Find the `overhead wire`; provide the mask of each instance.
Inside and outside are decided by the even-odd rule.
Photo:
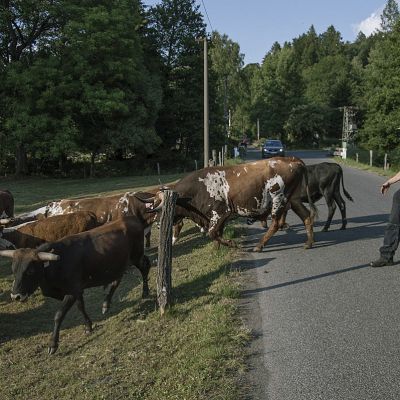
[[[204,1],[205,0],[201,0],[203,7],[205,11],[206,16],[212,31],[214,30],[209,17]]]

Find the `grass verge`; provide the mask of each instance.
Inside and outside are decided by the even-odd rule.
[[[348,159],[343,159],[340,157],[334,157],[334,161],[346,165],[362,170],[370,171],[382,176],[390,177],[394,175],[399,171],[397,170],[393,170],[391,169],[385,170],[382,168],[371,166],[368,164],[361,163],[351,159],[347,158]]]
[[[200,236],[196,227],[188,222],[174,250],[172,283],[174,303],[164,317],[160,316],[155,304],[156,269],[152,268],[150,276],[151,298],[141,299],[141,280],[136,270],[129,270],[115,294],[109,314],[102,316],[101,309],[104,293],[102,288],[89,289],[85,293],[86,308],[96,327],[91,335],[85,335],[80,313],[74,306],[67,315],[62,326],[59,351],[53,356],[47,356],[47,346],[53,326],[54,315],[60,303],[55,300],[43,297],[38,290],[26,303],[10,302],[10,288],[13,280],[9,261],[0,259],[0,374],[3,378],[0,384],[0,398],[17,400],[85,399],[104,399],[185,400],[209,399],[236,400],[241,397],[237,382],[244,371],[244,347],[249,337],[236,312],[240,273],[232,267],[236,252],[223,247],[219,250],[206,238]],[[147,254],[155,259],[158,230],[153,230],[153,248]],[[238,236],[235,228],[230,227],[227,233],[229,237]],[[78,192],[83,193],[87,188],[80,188]]]

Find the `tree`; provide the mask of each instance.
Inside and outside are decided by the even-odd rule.
[[[156,125],[157,131],[163,142],[163,156],[173,150],[178,151],[185,159],[191,156],[198,156],[201,148],[203,116],[203,60],[202,47],[198,39],[206,37],[205,24],[195,0],[164,0],[159,4],[150,8],[148,12],[149,26],[149,37],[155,45],[163,63],[162,67],[163,105]],[[214,101],[210,101],[210,114],[212,115]],[[211,91],[213,89],[210,84],[210,99],[213,98]]]
[[[0,74],[2,85],[0,82],[0,94],[5,103],[0,112],[0,130],[9,140],[5,143],[11,143],[15,144],[10,148],[11,152],[15,150],[16,160],[16,174],[27,173],[26,150],[25,144],[29,138],[29,129],[21,130],[15,134],[7,129],[7,120],[14,117],[22,119],[23,115],[16,114],[13,105],[18,104],[13,96],[13,91],[11,97],[6,89],[5,82],[8,80],[7,75],[10,67],[14,67],[14,64],[20,64],[26,66],[30,65],[33,61],[40,47],[40,43],[50,39],[54,34],[58,24],[57,17],[55,10],[58,2],[50,0],[4,0],[0,2]],[[29,122],[25,120],[25,125]]]
[[[285,128],[287,135],[289,141],[293,143],[307,146],[312,145],[314,146],[319,144],[320,140],[323,139],[327,132],[327,126],[330,124],[326,121],[326,117],[330,112],[324,107],[312,104],[308,105],[304,104],[293,108],[285,124]]]
[[[381,28],[382,32],[387,33],[393,30],[394,27],[400,16],[399,8],[396,0],[388,0],[381,16]]]
[[[400,144],[399,134],[400,120],[400,83],[398,79],[400,75],[400,20],[393,26],[393,30],[380,40],[378,45],[372,49],[370,57],[370,63],[366,68],[364,80],[364,88],[365,122],[361,132],[363,141],[376,148],[384,150],[388,150]]]
[[[216,89],[217,101],[221,104],[223,104],[223,116],[225,120],[225,132],[227,129],[228,109],[232,110],[236,108],[236,105],[240,97],[239,93],[240,77],[240,72],[243,66],[243,54],[240,53],[240,48],[238,44],[229,39],[227,35],[222,35],[215,31],[213,31],[211,39],[211,44],[209,53],[211,62],[211,71],[215,74],[216,84]]]

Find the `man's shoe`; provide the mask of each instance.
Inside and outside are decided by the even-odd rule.
[[[380,267],[388,266],[393,265],[393,258],[387,259],[380,257],[378,260],[370,262],[370,266],[375,268]]]

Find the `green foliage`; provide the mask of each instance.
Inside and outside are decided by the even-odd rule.
[[[382,32],[387,33],[393,30],[394,27],[399,19],[400,15],[398,4],[396,0],[387,0],[385,7],[381,16],[381,28]]]
[[[383,37],[371,52],[370,63],[366,68],[364,80],[364,103],[366,108],[365,121],[362,132],[363,141],[373,147],[384,150],[389,150],[400,143],[400,66],[399,62],[400,58],[400,21],[395,26],[392,32]]]

